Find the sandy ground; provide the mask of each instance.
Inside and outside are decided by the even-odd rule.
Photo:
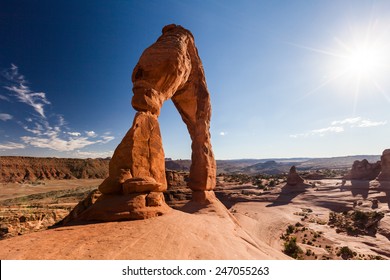
[[[12,198],[21,197],[33,194],[44,193],[50,191],[60,190],[64,190],[81,187],[88,187],[99,186],[103,179],[75,179],[71,180],[51,180],[38,182],[33,184],[29,183],[0,183],[0,201]]]

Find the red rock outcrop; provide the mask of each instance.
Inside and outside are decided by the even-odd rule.
[[[377,178],[378,181],[390,181],[390,149],[387,149],[383,151],[381,158],[381,171]]]
[[[116,149],[109,165],[109,175],[98,188],[102,194],[93,205],[80,214],[76,220],[94,220],[107,221],[133,219],[143,219],[161,215],[170,209],[166,204],[162,192],[167,191],[167,184],[165,172],[165,159],[158,119],[163,102],[172,99],[188,129],[192,142],[192,161],[188,185],[195,192],[194,196],[198,200],[203,197],[206,204],[213,194],[207,192],[214,189],[216,181],[216,164],[212,150],[209,130],[210,126],[211,108],[209,93],[207,89],[203,67],[195,45],[193,35],[187,30],[180,26],[173,24],[163,27],[162,34],[155,43],[146,49],[141,56],[132,74],[133,90],[132,106],[137,110],[132,126]]]
[[[107,177],[108,173],[108,169],[109,159],[82,159],[62,158],[26,157],[2,156],[0,159],[0,182],[34,182],[40,180],[65,179],[98,179]]]
[[[375,163],[370,163],[365,159],[361,160],[363,161],[356,160],[353,164],[351,169],[348,174],[344,177],[344,179],[353,180],[373,180],[377,177],[381,170],[381,163],[382,162],[378,161]]]
[[[293,165],[290,169],[289,173],[287,177],[287,184],[293,186],[301,184],[304,182],[304,179],[297,173],[295,165],[294,167]]]

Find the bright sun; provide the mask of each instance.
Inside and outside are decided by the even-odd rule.
[[[381,71],[382,65],[385,59],[385,54],[378,48],[367,46],[359,46],[353,49],[349,49],[348,53],[343,57],[342,62],[345,73],[349,73],[360,78],[369,78],[374,79],[380,75],[381,75]]]

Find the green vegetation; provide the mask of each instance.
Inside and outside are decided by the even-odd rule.
[[[297,259],[299,258],[299,254],[303,253],[302,249],[296,244],[296,238],[294,237],[290,238],[289,239],[289,240],[284,243],[284,250],[283,252],[287,255],[293,258]]]
[[[345,246],[341,248],[340,248],[337,254],[337,256],[341,256],[344,259],[352,259],[356,254],[357,256],[356,252],[353,252],[349,247]]]
[[[384,213],[374,211],[370,212],[366,212],[358,210],[352,210],[352,211],[340,213],[330,212],[329,216],[329,220],[328,224],[337,228],[336,231],[339,232],[345,232],[349,235],[371,235],[375,236],[379,222],[384,216]]]

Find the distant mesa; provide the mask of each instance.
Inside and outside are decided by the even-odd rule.
[[[116,149],[109,164],[109,175],[99,187],[100,195],[96,194],[88,198],[88,202],[80,204],[91,205],[84,211],[74,211],[72,220],[81,221],[108,221],[142,219],[159,216],[170,211],[170,207],[165,203],[163,192],[167,190],[167,183],[165,169],[165,159],[158,119],[162,105],[166,100],[171,99],[178,110],[182,119],[186,125],[192,141],[192,154],[188,185],[193,192],[193,198],[195,202],[206,203],[215,198],[213,191],[216,183],[216,164],[211,145],[209,127],[210,129],[211,105],[204,72],[191,32],[178,25],[173,24],[163,27],[162,34],[157,41],[144,51],[132,73],[133,91],[132,106],[137,112],[134,118],[132,126]]]
[[[378,181],[390,181],[390,149],[387,149],[383,151],[381,158],[381,171],[377,178]]]
[[[364,159],[360,161],[358,160],[354,161],[354,162],[351,169],[348,174],[344,177],[344,179],[353,180],[373,180],[378,176],[381,171],[381,161],[378,161],[374,163],[369,163],[368,160]]]
[[[304,179],[297,173],[296,169],[297,168],[293,165],[290,169],[289,173],[287,177],[287,184],[293,186],[297,185],[302,184],[304,183]]]
[[[79,179],[102,179],[107,177],[109,160],[107,159],[83,159],[61,158],[46,158],[6,156],[0,156],[0,166],[1,170],[0,175],[0,182],[7,183],[33,183],[37,181],[46,180]]]

